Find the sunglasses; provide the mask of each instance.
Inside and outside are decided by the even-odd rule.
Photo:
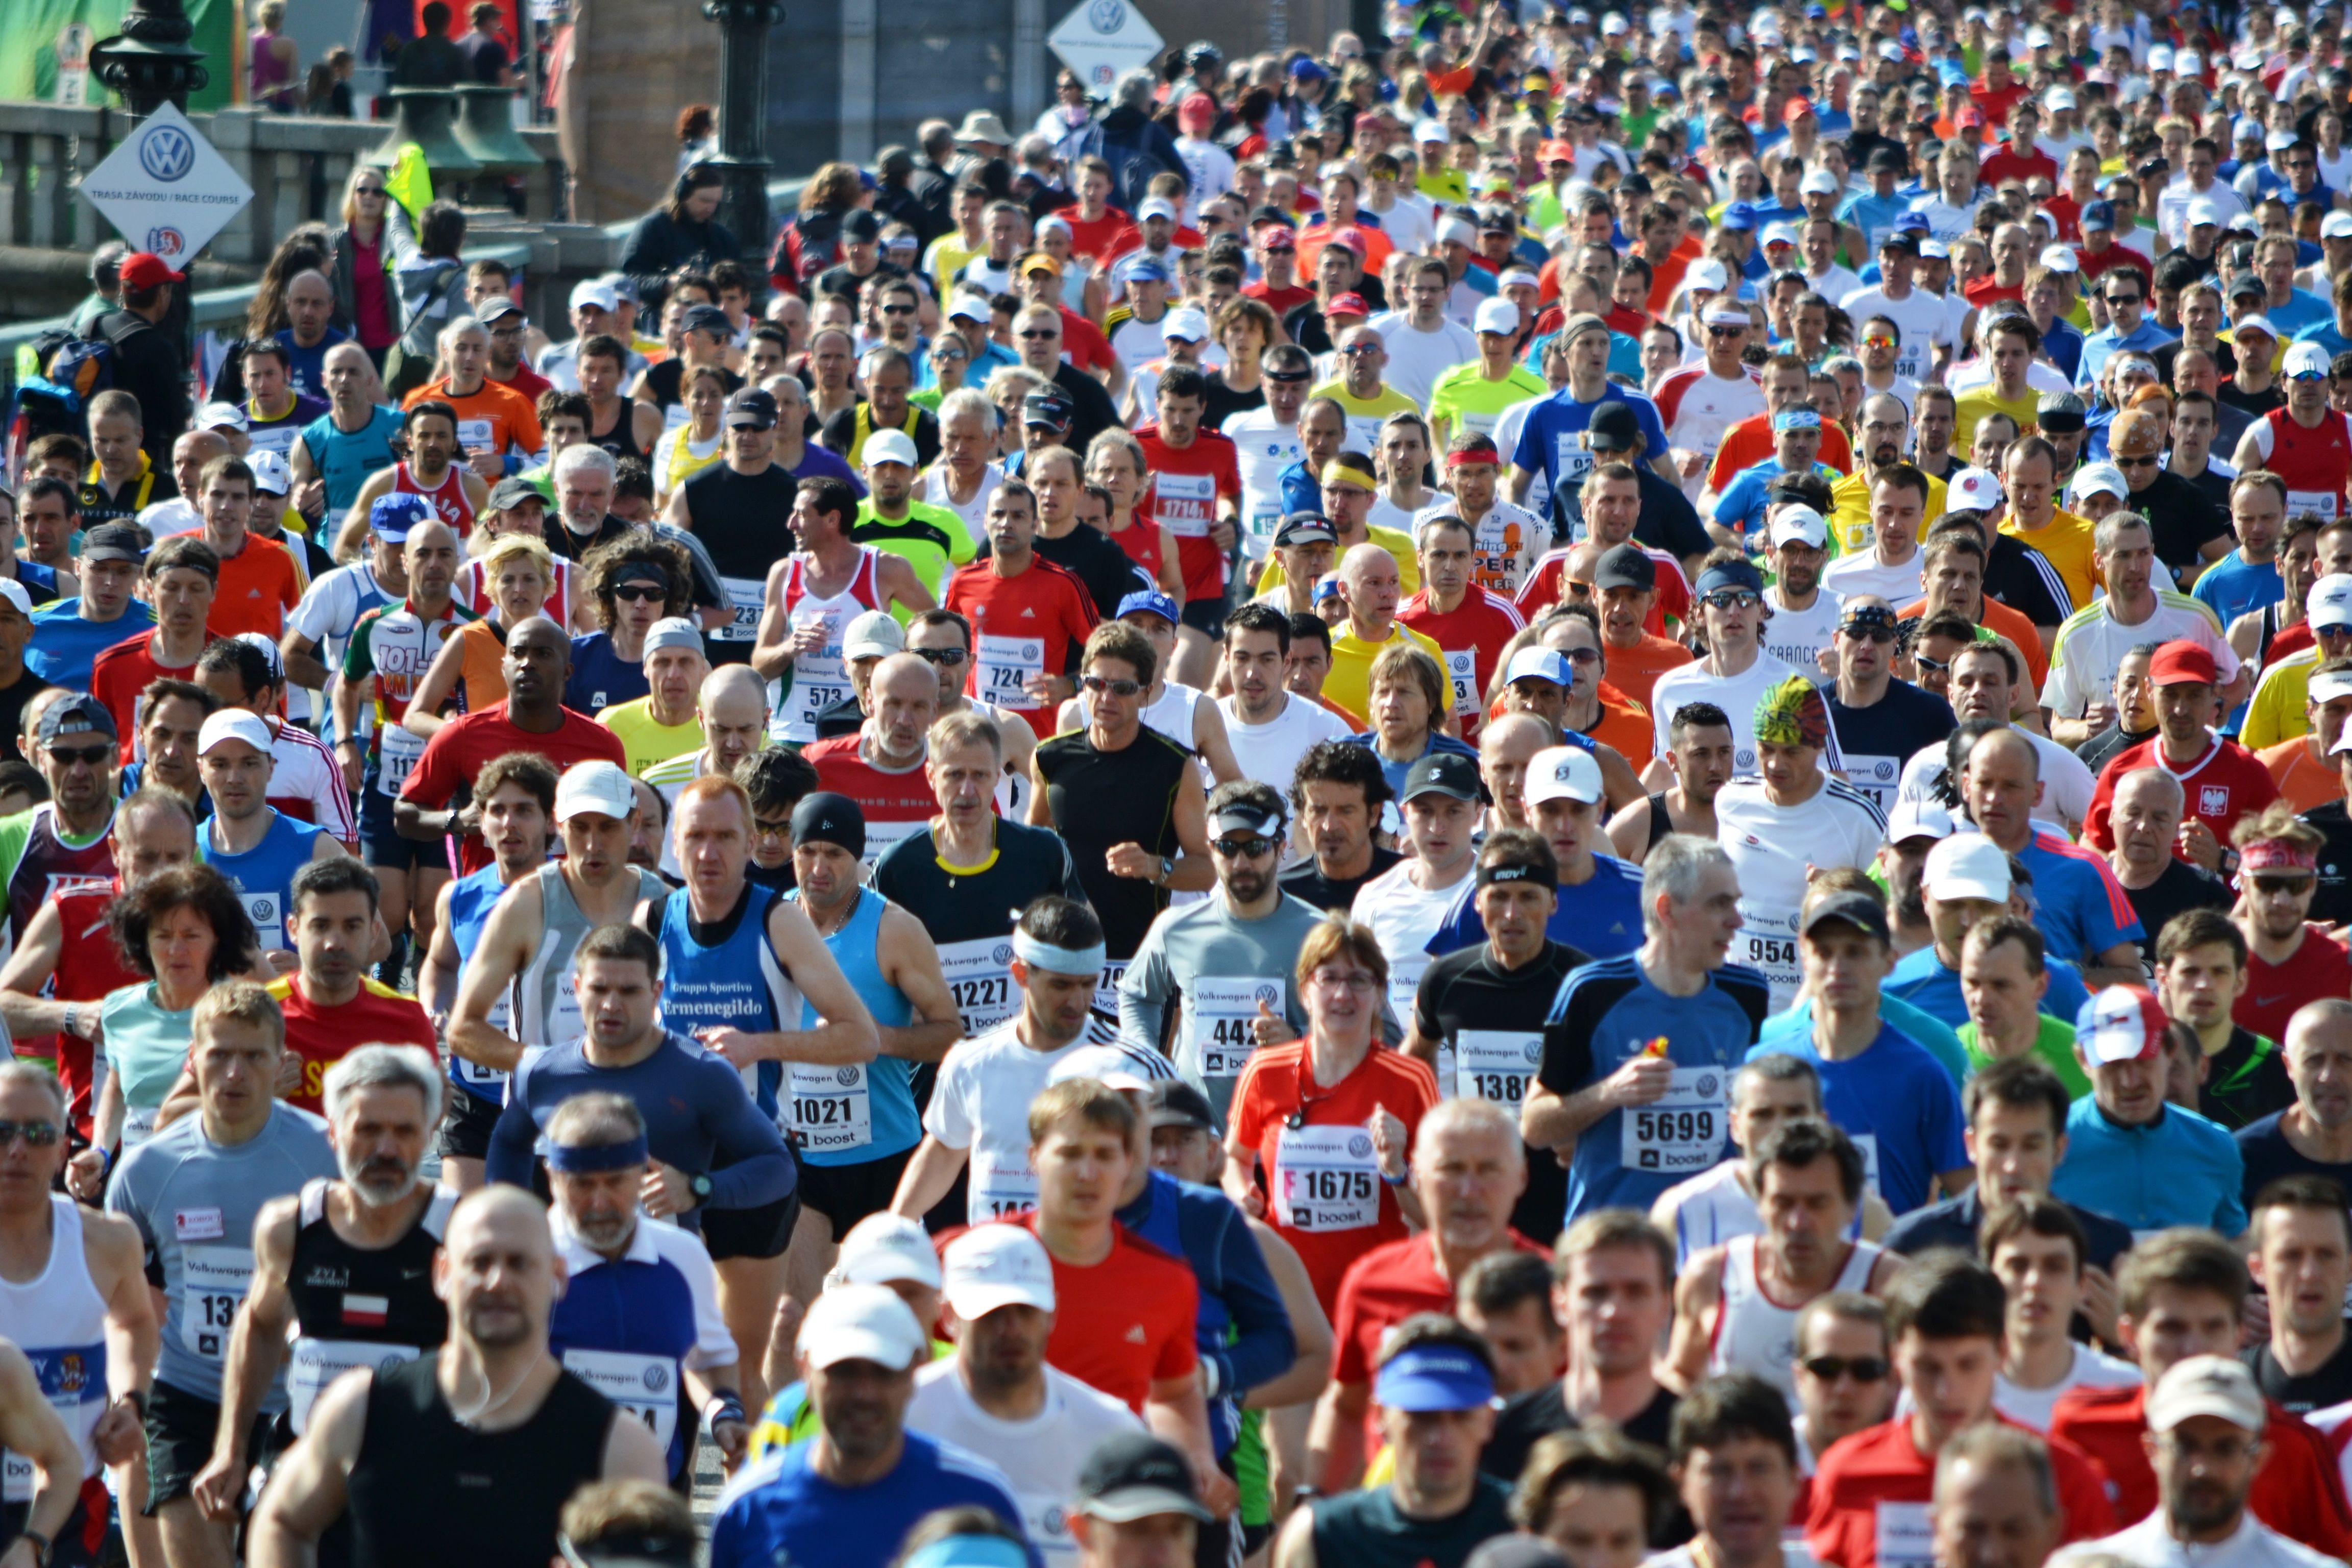
[[[1847,625],[1840,628],[1842,634],[1851,639],[1879,643],[1892,643],[1896,640],[1896,633],[1893,628],[1878,624]]]
[[[1847,1358],[1829,1356],[1805,1358],[1800,1363],[1809,1373],[1825,1383],[1833,1383],[1849,1374],[1860,1383],[1874,1383],[1885,1380],[1890,1373],[1890,1363],[1885,1360],[1873,1357]]]
[[[1358,344],[1344,349],[1340,351],[1344,356],[1351,358],[1367,356],[1381,352],[1381,346],[1374,344]]]
[[[1864,337],[1863,342],[1865,346],[1877,347],[1892,347],[1896,346],[1898,340],[1894,337],[1883,334],[1870,334]]]
[[[1143,684],[1131,679],[1112,679],[1088,674],[1079,682],[1084,689],[1092,694],[1107,694],[1119,700],[1133,699],[1144,689]]]
[[[1707,336],[1711,339],[1718,339],[1743,336],[1747,329],[1743,327],[1715,326],[1707,328]]]
[[[2143,301],[2143,297],[2138,295],[2109,296],[2106,300],[2111,309],[2125,306],[2139,306]]]
[[[623,584],[614,589],[614,596],[618,601],[636,603],[666,602],[668,596],[667,590],[645,584]]]
[[[103,766],[115,753],[115,748],[108,746],[76,748],[62,748],[52,745],[48,750],[48,755],[59,764],[69,767],[77,763],[98,767]]]
[[[385,187],[356,187],[354,194],[360,197],[384,198],[388,193]]]
[[[2130,468],[2157,467],[2160,458],[2154,455],[2140,457],[2113,456],[2111,460],[2120,468]]]
[[[968,657],[967,650],[960,648],[926,648],[907,650],[934,666],[951,666],[963,664]]]
[[[2310,874],[2277,876],[2257,874],[2249,879],[2256,891],[2265,894],[2296,894],[2310,889],[2315,882],[2315,876]]]
[[[44,1148],[55,1145],[61,1136],[61,1129],[57,1124],[44,1121],[0,1121],[0,1147],[5,1147],[19,1138],[30,1148]]]
[[[755,820],[753,833],[754,839],[789,839],[791,832],[791,819]]]
[[[1024,341],[1041,341],[1057,339],[1061,334],[1058,329],[1049,330],[1022,330],[1018,334]]]
[[[882,307],[881,313],[887,316],[911,316],[917,313],[915,307],[903,305],[899,306],[886,306]]]
[[[1271,853],[1278,845],[1276,839],[1261,836],[1242,837],[1223,837],[1212,841],[1211,847],[1219,855],[1228,858],[1256,858]]]
[[[1748,591],[1719,591],[1702,597],[1700,603],[1705,606],[1717,609],[1746,609],[1757,607],[1762,602],[1759,594]]]

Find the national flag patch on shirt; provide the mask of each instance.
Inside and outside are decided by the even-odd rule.
[[[346,1326],[382,1328],[388,1321],[389,1299],[382,1296],[346,1292],[342,1299],[341,1320]]]

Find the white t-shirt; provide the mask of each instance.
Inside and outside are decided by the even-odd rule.
[[[965,1385],[951,1357],[919,1367],[905,1418],[906,1427],[990,1458],[1006,1473],[1029,1534],[1050,1568],[1075,1568],[1080,1554],[1063,1518],[1064,1509],[1076,1500],[1079,1472],[1095,1447],[1109,1437],[1142,1430],[1141,1423],[1125,1405],[1052,1366],[1045,1365],[1045,1396],[1038,1414],[1026,1421],[1004,1420],[980,1408]]]
[[[1400,192],[1397,201],[1388,211],[1375,213],[1368,206],[1360,209],[1377,218],[1381,230],[1391,241],[1396,251],[1406,254],[1419,254],[1427,250],[1433,233],[1433,209],[1426,198]]]
[[[1911,209],[1927,216],[1931,235],[1936,238],[1948,242],[1970,231],[1975,212],[1982,203],[1982,195],[1973,196],[1968,203],[1958,205],[1948,203],[1938,195],[1915,202]]]
[[[1527,420],[1535,408],[1554,395],[1547,394],[1508,405],[1497,417],[1491,434],[1498,451],[1507,458],[1515,451]],[[1532,484],[1522,506],[1538,517],[1549,516],[1549,483],[1544,472],[1539,468],[1535,471]]]
[[[950,475],[942,463],[935,463],[920,476],[920,500],[955,512],[963,522],[969,535],[976,542],[986,542],[985,516],[987,502],[1004,478],[1002,465],[992,460],[985,465],[982,479],[970,501],[959,505],[950,499]]]
[[[1442,320],[1435,329],[1425,332],[1412,326],[1404,311],[1390,310],[1372,317],[1368,324],[1381,336],[1388,358],[1382,379],[1391,389],[1402,393],[1425,410],[1435,382],[1445,371],[1480,357],[1476,337],[1471,330],[1449,320]]]
[[[2034,745],[2040,760],[2040,778],[2044,787],[2042,801],[2034,810],[2033,820],[2070,837],[2085,819],[2097,784],[2095,775],[2074,752],[2039,734],[2021,730],[2018,731]],[[1936,783],[1944,777],[1946,748],[1941,744],[1923,749],[1906,763],[1897,793],[1898,801],[1927,802]]]
[[[1898,612],[1923,597],[1922,582],[1924,553],[1916,547],[1910,561],[1899,565],[1886,565],[1878,560],[1874,551],[1846,554],[1829,563],[1822,572],[1822,584],[1843,597],[1877,595],[1885,598]]]
[[[185,498],[174,497],[150,504],[137,514],[137,522],[148,530],[151,539],[159,542],[163,538],[197,531],[204,525],[201,517]]]
[[[1802,611],[1789,610],[1781,601],[1781,590],[1776,585],[1765,589],[1766,599],[1773,616],[1765,624],[1761,638],[1767,654],[1798,671],[1815,676],[1819,671],[1818,654],[1830,646],[1843,610],[1840,595],[1825,586],[1817,589],[1812,605]]]
[[[1662,380],[1654,396],[1673,448],[1711,454],[1733,425],[1750,416],[1767,412],[1767,401],[1759,384],[1747,374],[1717,378],[1703,361],[1674,371]]]
[[[1724,678],[1708,672],[1703,660],[1683,665],[1660,676],[1654,686],[1650,707],[1654,721],[1655,752],[1662,755],[1672,750],[1668,731],[1672,715],[1685,704],[1708,701],[1722,709],[1729,720],[1735,740],[1735,773],[1748,774],[1757,772],[1753,710],[1767,690],[1800,672],[1769,653],[1759,652],[1745,673]]]
[[[2050,673],[2041,694],[2041,702],[2056,717],[2080,718],[2089,704],[2111,700],[2116,675],[2124,656],[2134,647],[2182,639],[2194,642],[2211,654],[2224,684],[2235,679],[2241,663],[2221,631],[2214,611],[2188,595],[2158,587],[2157,608],[2147,620],[2132,626],[2120,626],[2108,611],[2112,601],[2105,597],[2067,618],[2053,641]]]
[[[385,592],[364,560],[333,569],[313,580],[287,618],[286,626],[313,642],[315,654],[329,672],[320,693],[322,703],[318,728],[322,739],[334,742],[333,694],[341,683],[344,649],[359,618],[370,608],[399,598]],[[362,700],[357,712],[357,734],[363,739],[373,728],[373,703]],[[299,686],[293,691],[303,699],[297,712],[289,698],[289,711],[296,718],[307,716],[310,699]]]
[[[1183,216],[1187,223],[1196,223],[1202,205],[1232,190],[1235,167],[1232,154],[1213,141],[1192,137],[1177,138],[1175,146],[1190,177],[1190,187],[1183,205]]]
[[[1055,1052],[1033,1049],[1020,1039],[1018,1015],[994,1028],[955,1044],[940,1064],[932,1098],[923,1118],[924,1130],[950,1148],[969,1150],[970,1174],[967,1218],[972,1224],[1024,1213],[1037,1205],[1037,1177],[1029,1163],[1028,1107],[1046,1086],[1053,1067],[1067,1052],[1090,1044],[1118,1046],[1137,1059],[1139,1073],[1153,1078],[1175,1076],[1164,1058],[1121,1046],[1116,1027],[1090,1016],[1078,1038]]]
[[[1935,346],[1951,346],[1956,341],[1947,301],[1915,286],[1901,301],[1889,298],[1882,288],[1874,287],[1850,293],[1839,302],[1859,329],[1873,315],[1883,315],[1896,324],[1899,332],[1895,372],[1917,382],[1931,369]]]
[[[1993,1402],[1995,1410],[2009,1420],[2046,1435],[2055,1405],[2061,1395],[2073,1387],[2129,1387],[2140,1385],[2144,1380],[2139,1367],[2082,1344],[2074,1344],[2074,1359],[2067,1375],[2047,1388],[2029,1389],[2016,1385],[1997,1373]]]
[[[1858,274],[1844,267],[1832,263],[1827,269],[1817,275],[1807,273],[1809,287],[1822,295],[1824,299],[1833,301],[1864,287]]]
[[[1147,322],[1131,316],[1108,332],[1108,342],[1130,373],[1165,354],[1163,330],[1165,316],[1164,310],[1161,317]]]
[[[1356,894],[1349,918],[1372,929],[1390,964],[1389,1002],[1399,1017],[1409,1017],[1422,973],[1432,961],[1425,945],[1435,933],[1472,873],[1473,860],[1465,858],[1460,874],[1444,886],[1425,890],[1409,874],[1423,864],[1411,857],[1365,884]]]
[[[1350,732],[1345,721],[1320,704],[1286,691],[1283,709],[1274,720],[1262,725],[1246,725],[1239,716],[1236,697],[1229,696],[1217,702],[1238,768],[1244,778],[1261,781],[1287,795],[1298,763],[1309,748],[1322,741],[1345,741]]]
[[[1280,425],[1270,409],[1263,406],[1228,416],[1220,431],[1234,443],[1243,491],[1243,548],[1251,559],[1265,559],[1270,552],[1274,533],[1284,510],[1279,480],[1282,470],[1303,458],[1304,448],[1294,426]]]
[[[1797,924],[1811,872],[1871,865],[1885,839],[1885,820],[1867,795],[1839,780],[1827,778],[1810,799],[1793,807],[1773,804],[1760,777],[1737,777],[1725,785],[1716,801],[1718,842],[1735,864],[1740,889],[1738,908],[1745,925],[1734,941],[1730,960],[1759,970],[1770,982],[1775,1012],[1791,1005],[1801,982]]]

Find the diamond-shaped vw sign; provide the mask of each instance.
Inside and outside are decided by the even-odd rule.
[[[251,189],[177,108],[167,103],[141,125],[81,180],[80,192],[133,247],[152,251],[176,268],[183,266],[252,199]]]
[[[1164,47],[1161,37],[1131,0],[1081,0],[1047,36],[1046,43],[1077,78],[1090,89],[1108,89],[1123,69],[1148,65]]]

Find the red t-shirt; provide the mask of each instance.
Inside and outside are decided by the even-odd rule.
[[[525,731],[508,719],[508,704],[501,702],[446,722],[429,741],[402,787],[401,797],[432,812],[446,809],[461,789],[469,793],[483,765],[509,752],[528,751],[545,756],[561,770],[584,760],[606,760],[625,769],[628,766],[625,747],[618,734],[582,714],[564,709],[560,729],[545,734]],[[492,857],[478,834],[467,834],[460,846],[458,872],[467,874],[491,863]]]
[[[1404,1123],[1409,1151],[1420,1119],[1438,1102],[1433,1068],[1418,1059],[1376,1045],[1352,1072],[1334,1086],[1313,1085],[1300,1064],[1307,1043],[1301,1040],[1254,1051],[1236,1084],[1230,1114],[1234,1145],[1255,1150],[1267,1198],[1266,1219],[1298,1253],[1325,1311],[1334,1313],[1341,1283],[1350,1266],[1371,1250],[1407,1234],[1397,1201],[1379,1173],[1366,1123],[1382,1108]],[[1301,1129],[1288,1128],[1293,1112],[1304,1112]]]
[[[2079,220],[2082,204],[2061,189],[2040,205],[2059,221],[2058,238],[2068,245],[2077,244],[2080,239]]]
[[[436,1037],[429,1016],[415,999],[363,976],[358,996],[338,1006],[322,1006],[308,1000],[297,987],[298,975],[287,975],[268,985],[269,994],[279,1002],[285,1019],[287,1050],[304,1060],[301,1086],[282,1098],[297,1108],[323,1115],[323,1079],[327,1069],[359,1045],[379,1043],[417,1046],[429,1054],[436,1051]]]
[[[1059,210],[1055,215],[1069,226],[1073,235],[1072,254],[1099,265],[1121,234],[1129,231],[1132,226],[1131,216],[1115,207],[1106,205],[1103,216],[1090,221],[1080,216],[1081,208],[1075,205]]]
[[[2277,797],[2277,785],[2262,760],[2236,742],[2217,738],[2205,758],[2185,769],[2174,769],[2162,761],[2160,736],[2153,736],[2116,754],[2101,771],[2081,837],[2082,844],[2105,855],[2115,847],[2111,818],[2115,793],[2122,778],[2134,770],[2160,765],[2178,779],[2185,791],[2187,814],[2205,822],[2221,843],[2228,846],[2231,828],[2243,817],[2257,816]]]
[[[1084,371],[1112,370],[1120,363],[1105,334],[1094,322],[1065,306],[1057,306],[1063,318],[1065,359]]]
[[[116,988],[143,983],[147,977],[130,966],[110,930],[107,910],[122,888],[120,877],[105,886],[57,892],[51,898],[60,921],[61,946],[52,978],[51,997],[59,1002],[97,1003]],[[16,1057],[54,1058],[76,1127],[87,1137],[90,1131],[94,1048],[92,1043],[77,1033],[25,1037],[13,1041]]]
[[[1218,502],[1227,499],[1238,504],[1241,494],[1236,447],[1228,437],[1201,429],[1192,443],[1181,450],[1167,446],[1154,423],[1135,432],[1144,451],[1150,481],[1138,507],[1139,513],[1176,534],[1188,601],[1218,600],[1223,596],[1226,558],[1207,533],[1218,519]]]
[[[1988,125],[2005,124],[2011,110],[2019,100],[2026,96],[2032,89],[2024,82],[2013,77],[2007,86],[1996,89],[1982,81],[1974,82],[1969,87],[1969,97]],[[1985,183],[1991,184],[1989,176]]]
[[[1904,1539],[1889,1558],[1925,1559],[1936,1461],[1917,1451],[1908,1418],[1896,1418],[1850,1435],[1821,1456],[1811,1483],[1804,1529],[1806,1548],[1817,1562],[1832,1568],[1876,1568],[1878,1530],[1901,1531]],[[2053,1436],[2047,1445],[2063,1517],[2063,1542],[2103,1537],[2116,1529],[2102,1471],[2091,1457],[2072,1443]]]
[[[1773,457],[1774,443],[1769,413],[1748,416],[1728,428],[1710,464],[1706,483],[1708,488],[1720,491],[1740,470]],[[1818,460],[1848,475],[1854,466],[1850,443],[1843,428],[1833,422],[1822,425]]]
[[[1043,734],[1055,733],[1053,710],[1035,706],[1023,688],[1028,673],[1059,675],[1074,671],[1077,654],[1098,619],[1092,596],[1074,574],[1037,556],[1025,570],[1011,577],[1000,576],[986,558],[957,572],[949,585],[944,606],[964,616],[973,629],[974,647],[966,693],[1020,714]]]
[[[866,862],[872,864],[884,850],[925,826],[940,808],[925,767],[919,763],[903,773],[892,773],[873,766],[860,754],[861,733],[855,732],[812,743],[803,749],[803,756],[817,769],[820,787],[855,800],[864,816],[866,845]]]
[[[535,414],[537,402],[541,395],[551,388],[552,384],[527,363],[519,363],[514,374],[506,378],[489,377],[495,381],[532,403]]]
[[[2076,250],[2083,288],[2086,290],[2107,272],[2120,267],[2131,269],[2141,279],[2144,290],[2152,289],[2152,268],[2149,262],[2137,251],[2116,242],[2095,255],[2085,247]]]
[[[1275,289],[1262,279],[1245,284],[1239,290],[1244,297],[1258,300],[1267,305],[1278,320],[1287,316],[1290,311],[1315,299],[1315,291],[1310,288],[1295,283],[1280,289]]]
[[[1455,1287],[1437,1271],[1430,1237],[1417,1234],[1380,1247],[1362,1256],[1347,1270],[1340,1285],[1333,1325],[1335,1342],[1332,1377],[1337,1384],[1370,1384],[1381,1340],[1390,1330],[1415,1313],[1433,1312],[1452,1316],[1455,1307]],[[1549,1258],[1549,1250],[1514,1231],[1508,1235],[1512,1248]]]
[[[2267,662],[2273,665],[2292,654],[2308,649],[2315,646],[2315,635],[2306,618],[2278,632],[2273,637],[2266,656]]]
[[[2248,984],[2231,1010],[2234,1023],[2276,1041],[2285,1039],[2288,1023],[2296,1010],[2306,1002],[2352,995],[2352,957],[2342,942],[2319,924],[2306,922],[2304,941],[2285,963],[2275,965],[2253,952],[2248,954]]]
[[[1969,302],[1980,308],[2000,300],[2022,300],[2022,285],[2006,286],[1998,283],[1996,274],[1989,273],[1964,285],[1962,292]]]
[[[2054,160],[2037,151],[2020,153],[2011,146],[2004,146],[2002,150],[1985,159],[1980,166],[1979,182],[1987,187],[1995,187],[2011,178],[2026,183],[2037,175],[2048,178],[2055,184],[2059,177],[2059,169]]]
[[[1198,1286],[1190,1268],[1114,1223],[1114,1247],[1101,1262],[1084,1267],[1052,1258],[1055,1302],[1055,1323],[1045,1352],[1048,1363],[1140,1413],[1154,1381],[1190,1376],[1199,1363],[1194,1336],[1198,1310]],[[1013,1222],[1036,1232],[1038,1215],[1033,1211]]]
[[[1494,675],[1499,651],[1527,623],[1508,599],[1473,584],[1455,610],[1442,615],[1432,609],[1428,589],[1418,590],[1399,607],[1397,621],[1438,643],[1454,689],[1454,710],[1463,716],[1465,740],[1473,736],[1478,727],[1485,692]]]
[[[1161,566],[1161,535],[1158,525],[1139,511],[1131,517],[1129,526],[1109,532],[1108,536],[1118,546],[1134,565],[1141,569],[1157,585]]]
[[[1691,620],[1691,592],[1679,560],[1667,552],[1643,547],[1655,564],[1655,597],[1643,628],[1654,636],[1664,637],[1666,616],[1687,625]],[[1559,600],[1564,569],[1570,551],[1562,550],[1548,552],[1530,572],[1517,598],[1516,606],[1524,618],[1533,618]]]
[[[2264,1439],[2268,1451],[2251,1484],[2246,1502],[2255,1516],[2271,1529],[2331,1557],[2352,1557],[2352,1515],[2328,1439],[2275,1403],[2269,1403]],[[2127,1528],[2152,1513],[2159,1500],[2156,1479],[2143,1447],[2145,1385],[2127,1388],[2076,1387],[2061,1395],[2052,1416],[2052,1436],[2089,1454],[2102,1468],[2109,1484],[2117,1525]]]
[[[92,661],[89,693],[106,706],[114,718],[121,741],[121,757],[125,764],[135,760],[143,710],[142,700],[148,686],[161,677],[194,679],[194,665],[167,668],[158,664],[152,652],[152,631],[144,631],[100,651]],[[216,639],[222,634],[207,626],[207,641]]]

